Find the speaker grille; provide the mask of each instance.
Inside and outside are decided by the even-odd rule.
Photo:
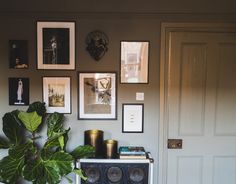
[[[139,183],[143,181],[145,177],[145,172],[143,168],[135,167],[130,168],[128,170],[129,180],[134,183]]]
[[[109,169],[108,167],[107,173],[107,177],[110,182],[115,183],[116,183],[122,180],[123,174],[122,169],[119,167],[110,167]]]
[[[87,182],[90,183],[94,184],[99,181],[101,176],[100,169],[97,167],[92,167],[94,166],[90,167],[84,168],[85,175],[87,176]]]

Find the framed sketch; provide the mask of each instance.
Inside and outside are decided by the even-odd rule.
[[[9,105],[15,105],[20,106],[29,105],[29,78],[9,78]]]
[[[122,116],[123,114],[122,121],[122,132],[125,133],[143,133],[144,114],[144,104],[137,104],[139,103],[133,104],[128,104],[124,103],[126,104],[122,104]]]
[[[47,108],[47,112],[50,113],[56,112],[63,113],[71,113],[71,78],[69,77],[43,77],[43,100],[45,103]]]
[[[78,119],[90,119],[94,120],[94,119],[98,120],[109,119],[117,119],[116,106],[117,101],[116,92],[116,73],[114,72],[94,72],[88,73],[84,72],[82,73],[78,73],[79,81],[78,79],[79,85],[79,108]]]
[[[120,72],[120,79],[121,83],[148,83],[148,73],[149,53],[149,42],[147,41],[121,41],[121,51]]]
[[[18,69],[27,69],[28,67],[28,41],[26,40],[9,40],[9,68]]]
[[[38,21],[37,24],[37,69],[48,69],[69,70],[74,70],[75,68],[75,22],[48,22]]]

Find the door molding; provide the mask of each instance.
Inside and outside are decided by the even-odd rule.
[[[167,156],[168,124],[168,116],[167,118],[168,110],[168,98],[167,94],[168,90],[169,60],[169,39],[172,32],[181,32],[185,31],[194,32],[210,32],[214,33],[219,32],[236,32],[236,27],[235,23],[161,23],[161,38],[160,73],[160,109],[159,132],[159,144],[158,148],[159,152],[158,165],[158,184],[167,184]]]

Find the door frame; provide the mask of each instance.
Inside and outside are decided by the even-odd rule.
[[[168,92],[168,80],[169,70],[168,72],[169,64],[169,40],[171,32],[179,32],[183,31],[198,32],[215,32],[213,33],[220,32],[236,32],[236,27],[235,23],[186,23],[180,22],[182,23],[177,23],[163,22],[161,25],[161,40],[160,63],[160,108],[159,131],[159,143],[158,148],[159,152],[158,161],[158,184],[167,184],[167,163],[168,159],[167,154],[168,124]]]

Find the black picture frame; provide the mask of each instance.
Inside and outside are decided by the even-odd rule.
[[[75,21],[37,21],[37,69],[61,70],[75,70],[75,50],[76,32],[75,27],[76,29]]]
[[[28,60],[28,41],[26,40],[9,40],[9,68],[12,69],[28,69],[29,65]]]
[[[122,133],[143,133],[144,131],[144,104],[142,103],[123,103],[122,106]]]
[[[45,105],[47,109],[47,113],[59,112],[60,113],[67,114],[71,114],[72,113],[71,106],[71,77],[69,76],[44,76],[42,77],[43,95],[43,102],[45,102]]]
[[[142,40],[123,40],[121,41],[120,42],[120,83],[123,84],[148,84],[149,82],[149,63],[150,41]]]
[[[29,78],[19,77],[17,78],[8,78],[9,84],[9,105],[20,106],[25,106],[29,105]]]
[[[117,72],[78,72],[78,119],[81,120],[116,120],[117,118]]]

